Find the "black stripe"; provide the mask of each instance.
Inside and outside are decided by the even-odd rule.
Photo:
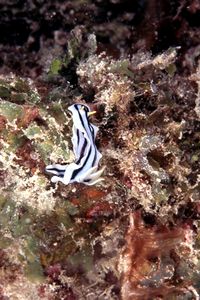
[[[87,113],[85,113],[86,118],[88,126],[89,129],[93,138],[93,143],[94,141],[94,130],[92,126],[90,124],[89,119],[87,114],[89,111],[88,107],[83,105],[81,106],[83,106],[87,109]],[[78,106],[76,103],[74,106],[78,113],[81,123],[83,127],[86,131],[87,132],[86,128],[81,115],[79,111]]]
[[[64,178],[64,174],[58,174],[60,175],[55,175],[61,178]]]
[[[95,149],[95,154],[92,164],[92,168],[94,165],[96,160],[97,154],[97,152],[95,144],[95,143],[94,128],[92,126],[89,121],[89,118],[87,117],[88,126],[90,129],[93,140],[93,144]]]
[[[76,111],[77,110],[81,123],[83,127],[86,131],[87,134],[87,131],[83,120],[78,108],[76,104],[75,106]],[[85,112],[86,119],[88,124],[88,128],[92,134],[92,132],[90,126],[92,125],[89,124],[89,120],[87,115]],[[94,132],[93,128],[92,129]],[[93,134],[92,135],[93,137]]]
[[[78,128],[76,132],[77,136],[77,143],[79,146],[80,139],[79,130]]]
[[[87,145],[87,140],[88,139],[84,138],[84,142],[82,148],[80,152],[80,156],[76,162],[76,164],[79,164],[81,159],[82,159],[83,155]]]
[[[93,144],[94,142],[95,137],[94,134],[94,130],[91,124],[90,123],[88,116],[86,115],[87,122],[88,124],[88,129],[89,127],[93,140]]]
[[[97,155],[97,151],[95,146],[95,154],[92,164],[92,168],[94,166],[96,159]]]
[[[86,158],[84,162],[83,166],[82,166],[79,168],[73,171],[72,175],[70,180],[73,180],[79,172],[83,169],[89,158],[91,153],[91,147],[90,145],[90,149]]]
[[[83,127],[84,128],[85,128],[84,123],[82,119],[81,115],[77,106],[78,105],[74,105],[74,106],[78,113],[81,123]]]
[[[90,130],[92,134],[93,140],[93,142],[95,138],[94,134],[94,130],[91,124],[90,125],[88,120],[88,123]]]
[[[92,180],[90,179],[87,179],[83,180],[83,182],[90,182]]]

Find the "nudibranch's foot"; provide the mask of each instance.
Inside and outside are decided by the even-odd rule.
[[[79,177],[79,182],[82,182],[87,185],[93,185],[100,182],[100,181],[104,180],[101,176],[105,169],[105,167],[104,167],[100,170],[96,172],[95,171],[97,170],[97,166],[90,168],[85,174]]]
[[[104,178],[98,178],[97,180],[83,181],[84,184],[89,186],[94,185],[104,180]]]
[[[52,184],[53,183],[56,183],[60,181],[61,182],[64,184],[68,184],[69,183],[65,183],[63,179],[63,177],[53,176],[51,179]]]

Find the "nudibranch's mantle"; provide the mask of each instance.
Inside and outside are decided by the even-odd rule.
[[[87,185],[92,185],[102,180],[103,179],[99,177],[102,175],[104,169],[97,171],[98,167],[98,163],[102,156],[95,145],[95,141],[96,135],[98,131],[98,127],[90,123],[89,118],[90,110],[88,106],[81,104],[74,104],[67,109],[72,112],[73,126],[72,130],[73,132],[72,140],[74,155],[75,153],[75,162],[67,165],[53,164],[55,165],[49,165],[46,167],[46,171],[55,175],[51,179],[52,182],[56,182],[60,181],[64,184],[67,184],[75,182],[81,182]]]

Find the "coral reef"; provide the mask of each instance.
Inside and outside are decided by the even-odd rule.
[[[200,194],[199,167],[200,147],[200,79],[198,14],[200,7],[197,1],[159,1],[125,1],[118,0],[100,1],[61,1],[49,2],[28,0],[26,4],[3,1],[0,5],[2,10],[0,23],[4,33],[0,39],[0,180],[0,299],[68,300],[84,299],[91,300],[98,299],[102,300],[199,299],[200,288],[199,266],[200,235],[199,230]],[[97,113],[91,117],[92,123],[99,127],[96,142],[102,156],[100,167],[105,166],[104,179],[98,185],[86,186],[80,183],[65,185],[50,182],[44,168],[50,164],[71,163],[74,159],[71,142],[72,120],[66,108],[75,103],[84,103]]]

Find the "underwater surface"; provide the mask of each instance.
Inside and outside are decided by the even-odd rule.
[[[198,24],[200,13],[200,3],[196,0],[183,1],[103,0],[45,1],[41,0],[13,1],[0,0],[0,236],[0,300],[113,300],[117,299],[126,300],[186,300],[199,299],[200,287],[200,236],[199,225],[200,203],[200,32]],[[51,182],[51,175],[44,169],[51,164],[70,164],[75,161],[76,155],[71,139],[73,122],[68,107],[77,103],[85,105],[97,113],[91,115],[88,122],[98,127],[95,144],[102,156],[98,164],[99,170],[104,169],[102,176],[103,180],[92,185],[77,182],[68,184]],[[79,156],[84,156],[84,146]]]

